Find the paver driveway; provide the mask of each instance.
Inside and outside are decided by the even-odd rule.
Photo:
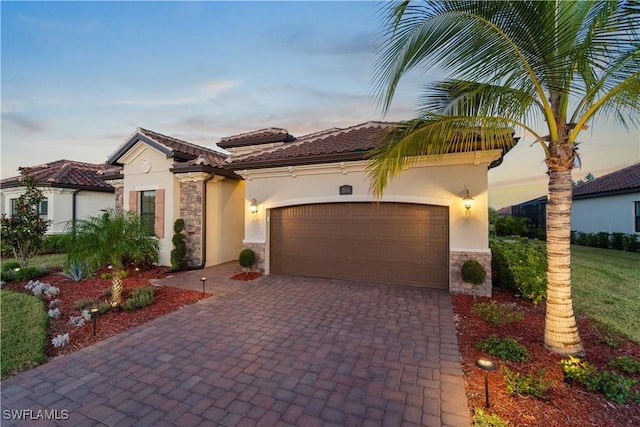
[[[75,426],[98,425],[171,425],[190,426],[207,425],[388,426],[420,425],[433,426],[469,426],[469,421],[450,298],[447,292],[410,287],[281,276],[266,276],[251,282],[209,280],[208,290],[213,296],[161,318],[11,378],[2,383],[2,425],[71,425]],[[59,421],[12,421],[11,409],[32,418],[53,413]]]

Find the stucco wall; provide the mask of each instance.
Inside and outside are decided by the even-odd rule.
[[[48,218],[52,222],[46,234],[65,233],[67,225],[73,219],[73,194],[75,190],[45,187],[40,189],[48,202]],[[88,191],[83,190],[78,192],[76,199],[76,219],[82,219],[92,216],[98,215],[102,209],[111,208],[115,208],[115,198],[114,193]],[[11,204],[10,200],[19,198],[24,192],[24,188],[3,189],[2,194],[3,201],[2,206],[2,213],[10,215]]]
[[[635,193],[576,200],[573,201],[571,220],[571,229],[589,233],[606,232],[635,233],[635,211],[634,202],[640,201],[640,192]]]
[[[160,239],[160,265],[170,265],[170,253],[172,249],[173,222],[176,220],[175,211],[172,201],[179,200],[179,182],[169,170],[173,164],[173,159],[142,143],[139,142],[117,161],[123,163],[124,188],[123,193],[123,208],[129,211],[130,203],[130,192],[165,189],[164,228],[164,237]],[[147,172],[143,171],[143,161],[150,161],[151,169]]]
[[[495,152],[485,152],[481,154],[470,153],[450,155],[423,161],[399,175],[388,187],[381,201],[414,203],[449,206],[450,251],[458,253],[490,253],[488,246],[488,201],[487,166],[500,154]],[[330,164],[256,170],[240,172],[246,178],[245,219],[245,246],[265,245],[266,268],[268,273],[268,231],[267,214],[269,209],[290,205],[316,203],[373,201],[368,177],[365,170],[366,162],[351,162],[339,164]],[[461,200],[466,194],[465,187],[474,200],[471,210],[467,213]],[[340,185],[352,185],[353,195],[339,195]],[[248,214],[249,204],[255,198],[260,207],[256,214]]]

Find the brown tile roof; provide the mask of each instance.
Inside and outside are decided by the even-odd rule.
[[[573,188],[573,198],[584,198],[613,193],[621,193],[635,190],[640,192],[640,162],[595,179],[584,183]]]
[[[384,138],[394,127],[393,123],[371,121],[343,129],[335,128],[303,136],[292,142],[288,142],[275,148],[250,153],[246,155],[231,158],[230,167],[235,170],[247,168],[268,167],[308,164],[346,160],[363,160],[369,151],[380,146],[386,142]]]
[[[52,162],[28,167],[20,168],[22,175],[28,174],[37,180],[38,186],[77,189],[97,191],[113,192],[114,188],[111,185],[100,178],[99,174],[108,168],[106,164],[93,164],[63,159]],[[0,181],[0,187],[5,188],[18,187],[22,185],[22,176],[14,176],[16,177],[7,178]]]
[[[296,140],[294,136],[288,133],[287,129],[277,128],[268,128],[227,137],[221,138],[218,146],[225,149],[228,148],[279,142],[290,142]]]

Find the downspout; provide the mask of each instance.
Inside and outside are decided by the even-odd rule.
[[[215,178],[215,174],[211,174],[209,177],[203,180],[202,195],[202,232],[201,236],[202,242],[201,246],[202,260],[200,264],[198,265],[185,268],[185,270],[191,270],[204,269],[206,262],[206,231],[207,227],[206,214],[207,197],[206,196],[207,192],[206,189],[207,183]]]
[[[72,241],[75,242],[76,235],[76,231],[77,209],[77,194],[82,190],[78,189],[77,189],[73,191],[72,196]]]

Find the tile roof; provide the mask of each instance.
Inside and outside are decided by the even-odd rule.
[[[106,164],[93,164],[63,159],[52,162],[28,167],[20,167],[22,175],[4,179],[0,181],[0,187],[5,188],[18,187],[22,185],[22,176],[27,174],[33,177],[40,186],[64,188],[71,188],[87,190],[113,192],[114,188],[111,185],[100,178],[99,174],[108,168]]]
[[[217,145],[222,148],[227,148],[279,142],[290,142],[297,139],[285,129],[272,127],[259,130],[221,138]]]
[[[272,166],[283,166],[301,164],[318,163],[324,161],[331,161],[364,159],[370,150],[379,147],[386,142],[384,137],[396,126],[392,123],[372,121],[346,128],[334,128],[303,136],[279,146],[231,158],[230,167],[235,170],[249,167]]]
[[[574,187],[573,190],[573,198],[583,198],[612,193],[624,192],[635,189],[640,192],[640,162],[616,171]]]
[[[200,165],[205,164],[216,167],[220,167],[224,166],[226,157],[225,155],[208,148],[204,147],[175,138],[142,128],[138,128],[137,133],[144,135],[162,145],[166,147],[173,157],[184,157],[188,158],[188,163],[196,165]]]

